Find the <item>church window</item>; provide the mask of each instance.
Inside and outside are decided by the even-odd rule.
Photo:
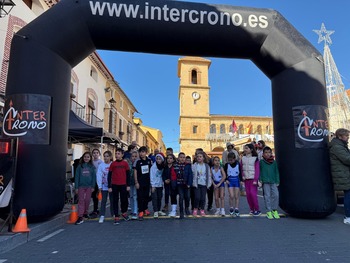
[[[197,71],[196,70],[192,70],[191,73],[191,84],[197,84]]]
[[[215,124],[211,124],[210,127],[210,133],[215,134],[216,134],[216,125]]]
[[[193,132],[195,135],[198,131],[198,126],[194,125],[196,126],[193,126]]]

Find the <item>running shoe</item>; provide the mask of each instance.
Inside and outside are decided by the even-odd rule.
[[[120,218],[119,217],[115,217],[113,225],[114,224],[115,225],[119,225],[120,223]]]
[[[274,213],[270,211],[266,213],[266,217],[269,219],[273,219],[274,218],[273,214]]]
[[[143,221],[144,212],[143,214],[143,212],[139,212],[138,219],[139,221]]]
[[[254,211],[253,214],[253,216],[260,216],[261,215],[261,211],[257,210],[259,211]]]
[[[240,213],[238,209],[236,208],[234,211],[235,216],[238,217],[240,216]]]
[[[279,214],[277,210],[274,210],[273,209],[272,214],[275,219],[279,219],[280,218]]]
[[[136,213],[133,213],[131,217],[132,220],[137,220],[138,218]]]
[[[122,217],[125,221],[129,221],[130,219],[127,213],[124,213],[123,212]]]
[[[144,212],[144,216],[149,216],[151,213],[150,214],[149,210],[146,209]]]
[[[158,211],[158,215],[161,216],[166,216],[166,213],[162,212],[163,211]]]
[[[79,217],[75,223],[75,225],[79,225],[83,223],[84,223],[83,217]]]
[[[234,214],[234,210],[232,206],[229,211],[231,212],[229,212],[232,217]]]
[[[99,221],[99,223],[103,223],[104,221],[105,216],[104,218],[104,216],[100,216]]]
[[[154,217],[156,219],[159,217],[159,213],[158,212],[154,212],[153,218]]]
[[[200,214],[201,216],[205,216],[206,215],[204,210],[200,210]]]
[[[193,212],[193,214],[192,215],[196,217],[198,214],[198,209],[194,209]]]

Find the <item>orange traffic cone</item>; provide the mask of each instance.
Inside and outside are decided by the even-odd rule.
[[[78,217],[78,213],[75,205],[72,205],[72,211],[70,215],[69,220],[68,219],[67,223],[72,224],[73,224],[77,221]]]
[[[12,230],[12,232],[18,233],[23,232],[30,232],[30,230],[27,225],[26,209],[22,209],[18,219],[15,225],[15,226]]]
[[[100,202],[102,199],[102,193],[100,190],[97,197]]]

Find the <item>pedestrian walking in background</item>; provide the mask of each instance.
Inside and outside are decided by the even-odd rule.
[[[333,181],[335,191],[344,191],[344,206],[345,216],[343,220],[344,224],[350,224],[350,152],[348,147],[348,143],[350,131],[344,128],[336,129],[335,136],[329,144],[330,159],[331,165],[331,170]]]
[[[126,159],[124,159],[128,162],[130,170],[129,172],[130,182],[130,189],[129,194],[130,198],[131,218],[132,220],[136,220],[138,218],[137,215],[138,211],[137,194],[137,190],[135,185],[134,170],[133,166],[138,158],[138,152],[135,150],[134,149],[131,153],[131,154],[130,158]]]
[[[216,209],[215,215],[218,215],[225,216],[225,211],[224,207],[225,207],[224,203],[225,191],[225,183],[226,175],[223,168],[221,166],[220,162],[220,158],[216,155],[213,159],[213,168],[212,166],[211,171],[213,182],[215,199]]]
[[[112,193],[113,199],[113,203],[114,223],[115,225],[119,224],[119,198],[120,198],[122,218],[126,221],[128,221],[129,217],[127,213],[128,205],[128,192],[130,189],[130,178],[129,173],[130,169],[127,161],[123,160],[123,156],[124,152],[121,148],[117,148],[115,153],[116,159],[109,167],[108,180],[108,191]]]
[[[147,156],[147,149],[144,145],[139,148],[139,158],[136,162],[134,166],[134,174],[135,184],[137,191],[138,208],[139,212],[138,219],[143,220],[144,215],[148,216],[150,213],[148,210],[148,206],[150,190],[150,169],[152,165],[150,160]]]
[[[229,196],[230,215],[240,216],[239,208],[240,188],[240,181],[242,181],[242,178],[241,167],[236,159],[235,153],[231,152],[228,155],[228,163],[225,164],[224,169],[224,170],[226,174],[226,183],[228,188]]]
[[[78,195],[79,202],[78,203],[78,218],[75,224],[78,225],[84,222],[83,217],[88,218],[88,210],[91,198],[91,194],[94,189],[96,182],[96,171],[95,167],[92,162],[92,156],[90,152],[85,152],[82,157],[79,165],[78,165],[75,177],[75,184],[76,192]]]
[[[110,212],[112,217],[114,215],[113,208],[113,201],[112,193],[108,193],[108,178],[109,168],[112,162],[113,157],[111,151],[105,151],[103,155],[104,162],[101,163],[98,167],[96,175],[96,179],[99,191],[101,191],[102,197],[100,209],[100,214],[99,223],[103,223],[105,218],[105,215],[106,205],[108,197],[109,197],[110,203]]]
[[[90,218],[94,218],[98,217],[99,213],[98,208],[98,202],[99,204],[98,196],[99,190],[97,184],[97,182],[94,187],[94,189],[91,195],[91,197],[93,201],[93,210],[89,215]],[[101,163],[103,163],[103,162],[100,158],[101,153],[100,152],[98,148],[92,150],[93,161],[93,165],[95,166],[96,171]]]
[[[205,216],[205,212],[204,210],[205,206],[207,189],[209,189],[212,184],[210,168],[208,164],[204,162],[205,155],[204,152],[197,152],[196,157],[196,161],[194,165],[192,166],[193,172],[193,186],[195,189],[195,199],[193,212],[193,216],[197,216],[198,214],[198,210],[200,210],[200,214],[201,216]]]
[[[253,144],[246,144],[244,147],[244,154],[242,158],[240,163],[242,170],[242,177],[245,184],[246,194],[247,200],[251,211],[249,212],[254,216],[260,216],[261,212],[259,206],[257,195],[258,187],[258,182],[260,171],[259,162],[256,151]]]
[[[163,181],[162,174],[164,169],[164,165],[165,161],[164,156],[162,153],[158,153],[155,157],[155,161],[152,166],[150,172],[151,194],[152,192],[152,202],[154,214],[154,218],[158,218],[159,216],[163,216],[167,215],[165,213],[161,211],[161,206],[163,194]]]
[[[262,158],[260,161],[260,174],[259,181],[262,185],[263,189],[265,205],[267,213],[267,219],[274,219],[272,218],[278,219],[280,218],[277,210],[279,201],[279,195],[278,186],[280,182],[279,176],[279,172],[278,168],[277,163],[274,159],[271,147],[264,146]]]

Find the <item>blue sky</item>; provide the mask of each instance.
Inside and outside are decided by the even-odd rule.
[[[175,152],[180,151],[178,142],[179,130],[178,120],[179,116],[179,104],[178,97],[179,79],[177,75],[177,63],[179,56],[174,56],[99,50],[98,52],[116,80],[141,114],[135,115],[143,120],[144,125],[160,129],[164,135],[163,140],[167,147],[173,147]],[[232,5],[246,7],[267,8],[277,10],[307,39],[323,54],[323,43],[317,44],[318,36],[311,30],[320,28],[323,21],[327,30],[336,30],[331,36],[333,43],[330,47],[333,56],[346,88],[350,87],[350,74],[349,70],[350,52],[350,37],[349,20],[350,1],[346,0],[331,1],[319,0],[296,0],[292,1],[274,0],[238,0],[234,1],[224,0],[206,0],[198,1],[194,0],[189,2]],[[272,116],[270,81],[250,60],[208,58],[212,63],[209,71],[210,99],[210,114],[218,114],[248,116]],[[226,98],[228,93],[234,93],[233,103],[228,104]]]

